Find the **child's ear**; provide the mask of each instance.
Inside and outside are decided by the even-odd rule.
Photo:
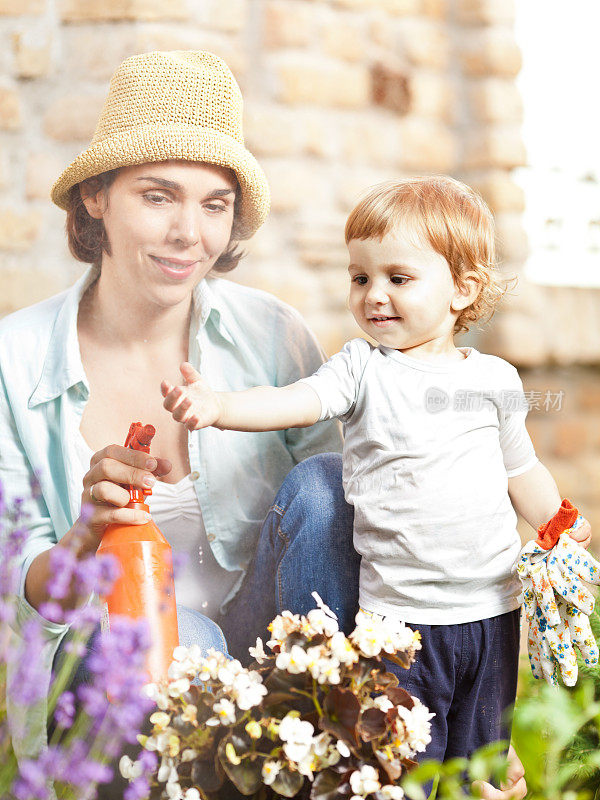
[[[473,271],[469,271],[462,274],[460,278],[460,285],[455,283],[455,292],[451,304],[451,309],[458,312],[463,310],[473,304],[477,298],[481,290],[481,285],[479,277],[477,273]]]

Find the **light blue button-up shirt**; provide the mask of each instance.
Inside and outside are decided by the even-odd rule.
[[[29,535],[22,555],[20,592],[17,601],[17,628],[33,616],[39,617],[48,640],[43,658],[49,670],[57,647],[67,628],[42,619],[24,597],[24,579],[31,563],[41,552],[52,547],[72,526],[79,515],[84,472],[76,447],[76,439],[90,387],[81,360],[77,331],[77,316],[80,299],[99,273],[91,267],[73,287],[58,295],[0,320],[0,477],[7,497],[28,497]],[[188,435],[188,449],[195,489],[215,558],[224,569],[245,571],[255,550],[261,524],[283,478],[296,463],[315,453],[341,450],[341,438],[337,422],[324,422],[311,427],[272,432],[250,433],[207,428]],[[258,385],[286,385],[315,371],[323,361],[323,352],[297,312],[267,293],[215,277],[202,280],[194,291],[188,358],[216,391],[239,390]],[[46,709],[43,703],[27,724],[27,744],[15,746],[21,754],[33,753],[44,742]],[[35,470],[42,490],[37,498],[31,498],[30,482]]]

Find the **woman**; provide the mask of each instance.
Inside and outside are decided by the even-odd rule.
[[[261,525],[282,481],[295,464],[316,453],[340,450],[340,431],[329,423],[314,431],[294,430],[258,437],[251,434],[188,436],[162,407],[161,378],[177,379],[177,365],[188,358],[216,384],[236,389],[260,383],[286,383],[310,372],[323,361],[320,349],[297,313],[271,296],[207,275],[233,268],[241,257],[236,243],[250,236],[266,218],[270,198],[264,173],[242,143],[242,98],[231,72],[219,58],[203,52],[148,53],[125,60],[115,74],[91,145],[58,177],[51,198],[67,212],[67,230],[73,255],[93,265],[74,287],[63,294],[7,317],[0,325],[0,368],[3,384],[0,424],[0,477],[9,496],[27,496],[34,469],[39,472],[41,491],[31,510],[31,530],[23,554],[18,623],[37,615],[46,597],[52,550],[73,544],[83,503],[94,505],[87,535],[77,542],[79,556],[95,552],[108,522],[143,523],[143,515],[124,507],[129,497],[122,484],[152,487],[150,506],[154,519],[175,548],[191,555],[177,586],[180,642],[225,648],[222,631],[202,611],[221,622],[232,652],[242,655],[276,612],[293,602],[299,611],[312,607],[311,590],[321,590],[330,600],[324,581],[312,581],[309,549],[290,547],[280,530],[287,508],[292,538],[301,527],[317,548],[324,515],[303,512],[310,470],[296,479],[267,520],[257,566],[240,592],[240,586],[257,547]],[[150,458],[120,446],[133,420],[154,424],[157,431]],[[43,620],[47,643],[43,657],[49,671],[67,627]],[[28,753],[40,746],[40,724],[35,733],[20,750]],[[337,514],[328,499],[320,505],[323,513],[344,520],[345,507]],[[357,584],[339,571],[339,593]],[[274,575],[278,564],[280,593],[276,596]],[[345,560],[338,540],[334,556]]]
[[[52,200],[67,211],[68,242],[75,257],[93,265],[75,286],[63,294],[6,318],[0,325],[0,477],[10,495],[26,495],[34,469],[39,471],[41,490],[32,507],[31,530],[23,556],[18,622],[34,617],[45,600],[51,550],[73,543],[83,503],[94,506],[87,536],[78,543],[79,555],[95,552],[107,523],[143,523],[140,512],[124,508],[129,496],[121,484],[152,487],[150,506],[154,519],[175,548],[191,556],[177,587],[180,642],[224,647],[223,633],[208,616],[219,621],[231,652],[242,657],[273,616],[285,608],[301,613],[313,606],[311,591],[316,589],[337,612],[343,627],[351,627],[357,603],[358,561],[350,542],[351,512],[342,499],[339,457],[312,455],[341,449],[336,424],[257,435],[208,429],[188,436],[162,407],[161,378],[177,382],[176,365],[188,359],[218,388],[238,389],[258,384],[286,384],[314,371],[323,359],[320,349],[296,312],[271,296],[207,276],[234,268],[240,257],[237,242],[252,235],[266,217],[269,203],[266,177],[243,143],[241,94],[229,70],[219,58],[203,52],[148,53],[127,59],[116,71],[92,143],[61,175],[52,189]],[[157,427],[151,457],[120,447],[131,421],[140,419]],[[49,672],[67,627],[43,620],[47,643],[43,656]],[[20,754],[33,753],[43,743],[45,728],[38,719],[30,724],[28,742],[17,743]]]

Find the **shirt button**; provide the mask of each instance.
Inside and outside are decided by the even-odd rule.
[[[207,539],[209,542],[213,542],[216,538],[216,537],[214,534],[210,533],[207,535]]]
[[[193,481],[198,480],[199,476],[199,472],[198,471],[194,471],[190,473],[190,479]]]

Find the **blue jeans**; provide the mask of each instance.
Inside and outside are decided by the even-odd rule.
[[[338,617],[340,628],[349,633],[355,628],[355,616],[358,610],[358,587],[360,559],[352,545],[353,509],[344,500],[341,475],[342,465],[340,454],[329,453],[312,456],[298,464],[286,477],[264,521],[255,555],[241,588],[226,610],[217,620],[225,635],[230,653],[244,663],[249,663],[248,646],[254,646],[258,635],[264,640],[270,638],[266,627],[276,615],[287,609],[294,613],[305,614],[317,606],[311,594],[315,590]]]

